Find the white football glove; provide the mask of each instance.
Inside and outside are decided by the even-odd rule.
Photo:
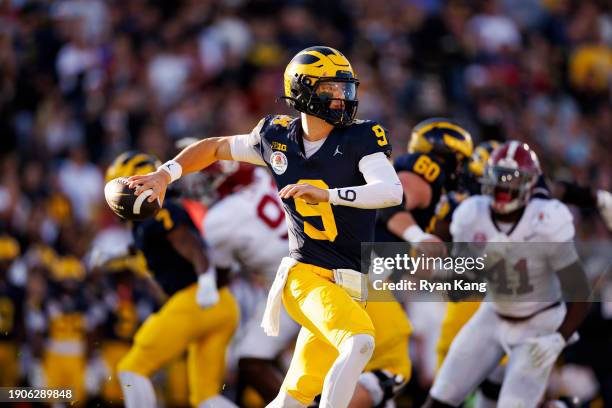
[[[554,364],[563,349],[566,345],[566,341],[559,332],[556,332],[551,334],[530,338],[526,340],[526,343],[530,344],[530,354],[532,358],[532,362],[535,367],[545,368]]]
[[[201,274],[198,278],[198,286],[196,294],[196,301],[199,306],[203,308],[213,307],[219,300],[219,294],[217,289],[216,278],[216,272],[214,267],[210,267],[205,273]]]
[[[605,222],[607,227],[612,231],[612,195],[610,192],[603,190],[597,190],[597,202],[600,213]]]
[[[102,386],[106,380],[106,378],[110,375],[110,371],[106,363],[100,356],[96,356],[88,361],[85,372],[85,387],[89,395],[97,395],[100,391]]]

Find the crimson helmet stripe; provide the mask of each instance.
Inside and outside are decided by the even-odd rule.
[[[520,144],[518,141],[512,140],[509,144],[506,155],[506,159],[511,159],[516,161],[515,159],[515,155],[518,148]]]

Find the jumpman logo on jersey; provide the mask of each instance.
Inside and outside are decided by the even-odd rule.
[[[341,146],[337,145],[336,149],[333,155],[334,157],[339,154],[342,155],[343,155],[343,152],[340,151],[339,148]]]

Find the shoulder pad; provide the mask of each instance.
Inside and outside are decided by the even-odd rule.
[[[575,230],[573,222],[573,217],[568,207],[563,203],[556,199],[532,199],[530,204],[535,207],[532,221],[533,227],[542,240],[549,242],[565,242],[573,239],[575,235]]]
[[[358,158],[360,158],[374,153],[383,152],[388,158],[391,155],[392,147],[388,130],[376,121],[368,120],[357,120],[344,130],[350,134],[351,144]]]
[[[271,115],[270,117],[269,115],[270,121],[269,120],[270,126],[273,126],[285,128],[288,128],[290,123],[294,120],[296,119],[296,118],[286,115]]]
[[[483,211],[488,211],[489,205],[489,198],[481,195],[475,195],[467,198],[459,204],[453,213],[450,228],[451,235],[455,241],[465,241],[469,230],[471,232],[471,227],[477,223],[478,218],[483,216]]]
[[[413,173],[419,176],[430,184],[443,184],[445,177],[443,167],[428,154],[424,153],[408,153],[397,158],[394,164],[396,171],[404,171]]]

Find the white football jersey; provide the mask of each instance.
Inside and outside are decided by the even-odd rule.
[[[208,211],[204,220],[204,232],[206,240],[209,245],[214,263],[219,267],[230,268],[238,264],[242,270],[259,274],[267,278],[270,284],[274,278],[282,257],[288,255],[287,227],[285,221],[285,214],[272,179],[264,168],[256,168],[254,181],[249,185],[215,203]]]
[[[530,200],[520,220],[512,229],[498,228],[492,219],[490,207],[491,197],[479,195],[468,198],[462,202],[453,214],[450,230],[455,242],[487,243],[485,252],[495,266],[488,270],[487,275],[488,287],[486,300],[492,301],[499,314],[517,317],[526,317],[552,304],[562,300],[561,286],[556,271],[563,269],[576,261],[578,256],[572,242],[575,234],[572,215],[566,205],[557,200],[547,199],[534,199]],[[504,260],[496,263],[489,254],[503,256]]]

